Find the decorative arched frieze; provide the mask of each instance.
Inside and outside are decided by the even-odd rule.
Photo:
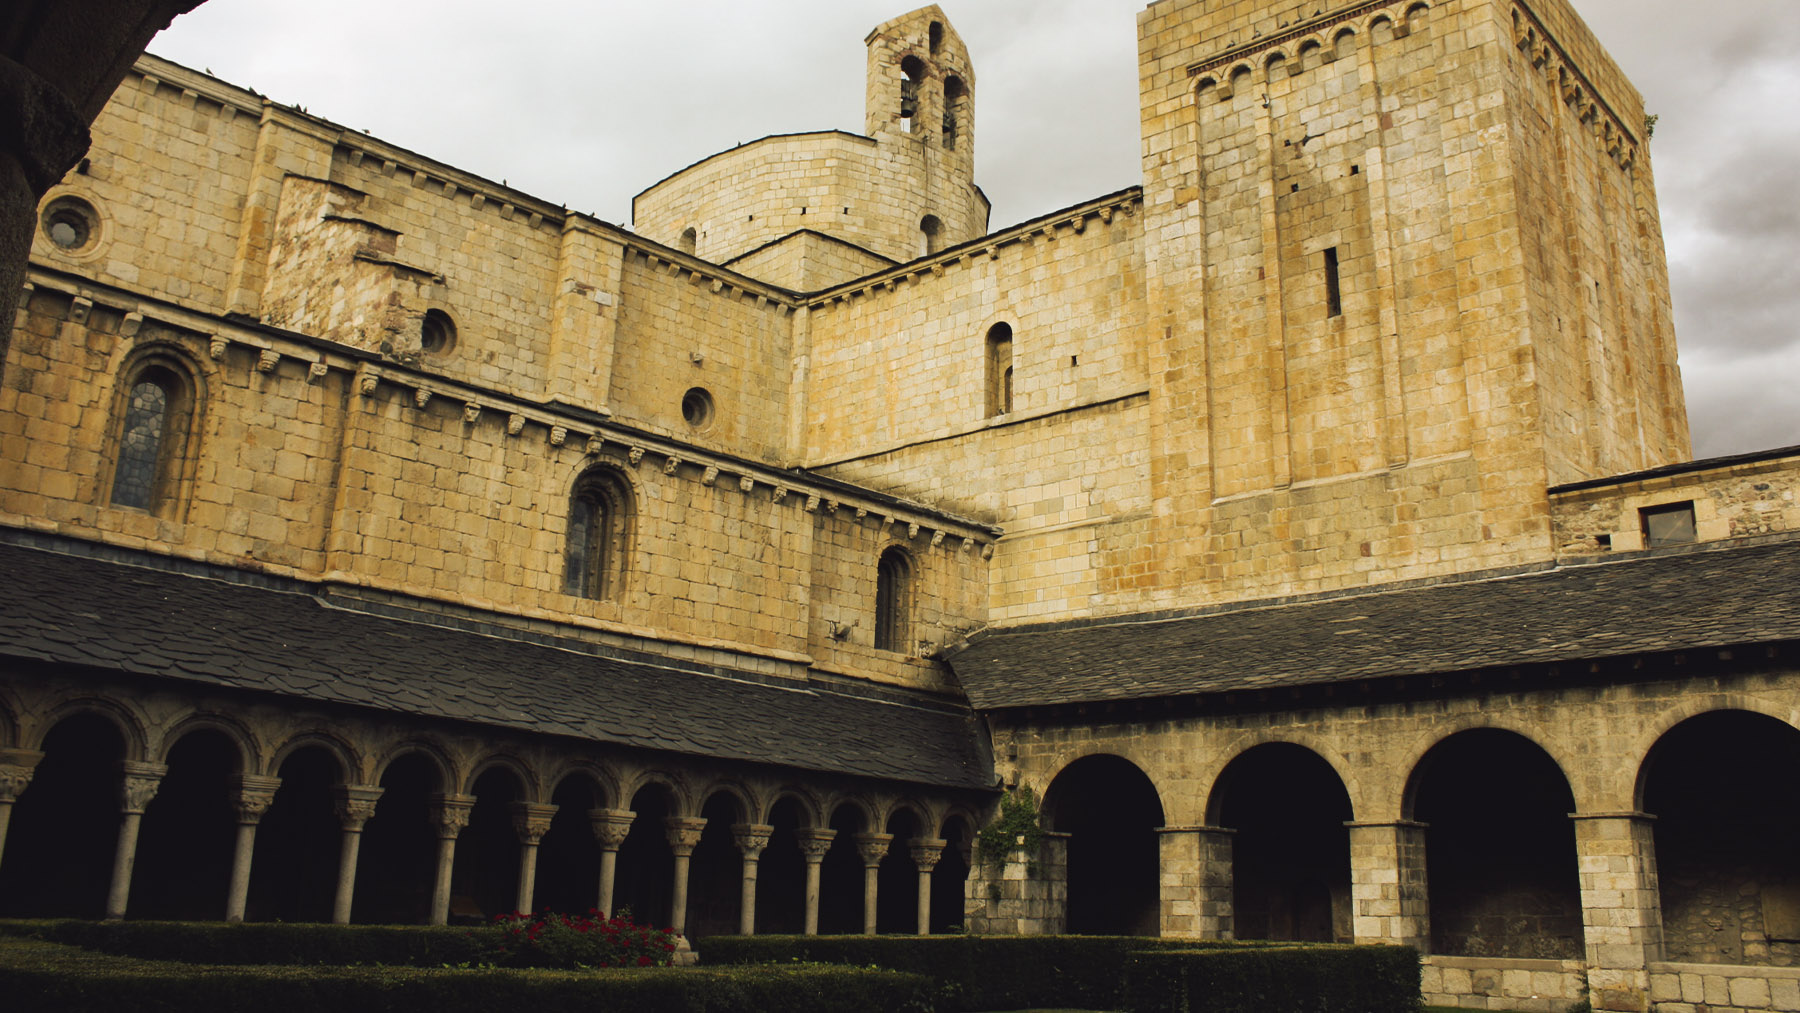
[[[191,713],[166,728],[154,744],[155,762],[168,764],[170,752],[180,740],[196,731],[215,731],[229,739],[238,751],[238,774],[259,774],[268,772],[263,763],[266,759],[252,730],[236,717],[216,711],[206,710]]]
[[[394,762],[408,755],[419,755],[436,768],[438,779],[436,790],[440,792],[451,792],[463,782],[457,766],[446,751],[433,740],[422,737],[409,737],[393,743],[380,753],[370,773],[370,784],[379,784]]]
[[[1202,809],[1205,825],[1218,826],[1219,795],[1217,788],[1220,777],[1235,761],[1253,749],[1270,744],[1293,745],[1313,753],[1332,768],[1350,798],[1353,812],[1360,809],[1360,784],[1348,759],[1332,745],[1316,734],[1301,729],[1264,729],[1244,733],[1212,753],[1212,760],[1196,780],[1197,795],[1204,800]]]

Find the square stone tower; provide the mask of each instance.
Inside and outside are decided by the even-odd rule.
[[[1280,593],[1537,561],[1551,557],[1547,486],[1686,460],[1690,452],[1641,98],[1564,0],[1161,0],[1139,15],[1155,504],[1175,589],[1221,580],[1238,590]]]

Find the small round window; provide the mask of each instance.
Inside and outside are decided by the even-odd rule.
[[[78,197],[64,196],[49,203],[42,212],[41,225],[43,232],[54,246],[65,253],[76,254],[91,248],[96,241],[99,230],[98,214],[90,203]]]
[[[702,388],[696,387],[687,391],[682,400],[682,412],[684,419],[691,428],[703,429],[711,423],[714,413],[714,402],[709,392]]]
[[[445,353],[454,345],[456,333],[455,326],[448,314],[439,309],[432,309],[427,311],[421,325],[421,348],[423,353],[433,355]]]

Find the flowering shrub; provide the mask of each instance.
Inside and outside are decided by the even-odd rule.
[[[501,932],[494,963],[508,966],[554,968],[594,968],[666,966],[672,963],[677,939],[671,930],[636,924],[623,914],[604,919],[595,909],[584,915],[568,915],[545,911],[532,914],[514,913],[497,916],[494,923]]]

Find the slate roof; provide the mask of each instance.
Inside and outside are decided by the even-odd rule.
[[[911,706],[821,689],[780,685],[747,672],[714,674],[602,656],[603,648],[579,640],[539,642],[350,610],[312,595],[304,585],[265,587],[10,544],[0,545],[0,656],[433,717],[617,745],[958,788],[990,788],[993,776],[970,712],[949,707]]]
[[[1800,638],[1800,541],[1793,540],[1644,555],[1588,565],[1568,565],[1530,573],[1285,604],[1253,604],[1179,618],[1026,628],[984,634],[949,660],[977,710],[1208,694],[1575,660]]]

